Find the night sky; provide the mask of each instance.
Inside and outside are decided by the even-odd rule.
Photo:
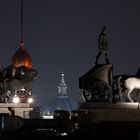
[[[25,47],[31,56],[33,61],[33,68],[37,69],[39,73],[38,78],[33,83],[33,95],[35,98],[35,105],[46,107],[49,101],[56,97],[57,91],[57,85],[59,84],[61,71],[65,73],[65,80],[68,86],[68,95],[77,103],[83,100],[78,87],[78,78],[80,77],[93,67],[98,50],[98,43],[97,45],[98,36],[103,25],[107,27],[107,36],[109,44],[109,51],[110,61],[114,66],[114,75],[121,74],[135,74],[140,66],[140,37],[140,0],[115,0],[117,1],[109,0],[24,0],[24,37]],[[11,64],[11,59],[16,50],[19,48],[20,36],[20,0],[0,0],[0,49],[1,47],[0,56],[0,66],[5,67]],[[104,56],[101,56],[99,62],[104,64]]]

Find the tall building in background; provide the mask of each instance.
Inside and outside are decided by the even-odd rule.
[[[55,110],[62,110],[69,111],[69,112],[75,109],[76,109],[77,106],[76,105],[72,99],[70,99],[67,93],[67,86],[64,79],[64,74],[61,74],[61,78],[60,83],[58,86],[58,90],[57,97],[51,101],[47,107],[46,111],[46,115],[49,116],[53,116]]]

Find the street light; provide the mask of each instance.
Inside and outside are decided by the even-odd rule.
[[[16,104],[20,102],[20,98],[16,95],[13,97],[13,103],[15,103]]]
[[[33,98],[31,97],[29,97],[27,101],[29,103],[33,103]]]

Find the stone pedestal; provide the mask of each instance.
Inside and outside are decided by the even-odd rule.
[[[29,111],[33,110],[33,107],[28,103],[20,103],[16,104],[12,103],[0,103],[0,113],[3,114],[10,114],[10,110],[9,112],[8,107],[12,107],[14,109],[15,113],[15,115],[19,116],[23,118],[29,118]]]
[[[137,103],[129,103],[123,102],[121,103],[114,103],[116,104],[110,103],[83,103],[79,106],[78,110],[79,114],[81,112],[87,112],[87,113],[89,117],[89,121],[93,123],[106,122],[121,122],[119,121],[126,122],[136,122],[134,121],[140,122],[140,105],[137,101]]]

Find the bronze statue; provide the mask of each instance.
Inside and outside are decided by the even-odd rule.
[[[97,55],[95,64],[98,64],[98,60],[101,54],[104,53],[105,54],[106,64],[109,64],[109,60],[108,49],[108,44],[105,32],[106,31],[106,27],[104,26],[102,29],[101,33],[99,35],[98,41],[98,45],[99,51]]]
[[[10,102],[8,103],[12,102],[12,97],[16,94],[21,98],[21,102],[23,102],[28,98],[26,97],[31,96],[32,84],[33,80],[38,76],[38,72],[34,69],[33,68],[29,68],[25,66],[14,67],[13,65],[9,65],[9,66],[1,70],[0,71],[0,102],[6,103]]]

